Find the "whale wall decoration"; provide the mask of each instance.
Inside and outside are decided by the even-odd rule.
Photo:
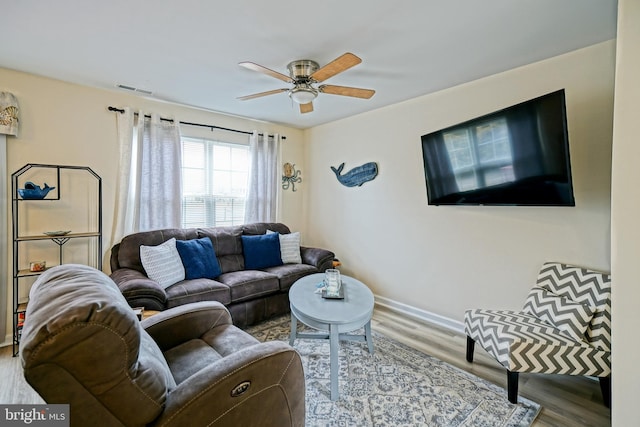
[[[345,164],[344,162],[337,168],[331,166],[331,170],[335,173],[336,177],[341,184],[348,187],[360,186],[364,183],[372,180],[377,176],[378,172],[377,162],[369,162],[354,168],[343,174],[342,173]]]

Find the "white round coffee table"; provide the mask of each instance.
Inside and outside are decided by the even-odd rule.
[[[320,294],[316,293],[317,285],[323,281],[325,274],[319,273],[303,277],[294,283],[289,291],[291,314],[291,322],[290,345],[293,345],[295,338],[330,339],[330,356],[331,400],[337,400],[339,396],[338,389],[338,352],[340,340],[361,341],[366,341],[370,355],[374,352],[370,323],[373,312],[374,304],[373,294],[369,288],[358,280],[341,274],[342,285],[344,292],[344,299],[335,299],[323,298]],[[297,320],[310,327],[328,333],[297,333]],[[346,334],[363,327],[365,335]]]

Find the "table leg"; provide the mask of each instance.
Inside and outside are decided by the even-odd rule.
[[[339,339],[338,326],[333,324],[329,324],[330,336],[330,374],[331,400],[334,401],[339,398],[338,383],[339,357]]]
[[[293,346],[297,333],[297,319],[293,313],[291,313],[291,324],[290,337],[289,342],[290,346]]]
[[[367,342],[368,350],[371,355],[373,355],[374,351],[372,336],[371,331],[371,323],[369,320],[364,326],[366,342]]]

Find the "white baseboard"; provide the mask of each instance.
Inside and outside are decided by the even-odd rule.
[[[375,304],[386,308],[390,310],[411,318],[434,324],[459,333],[464,333],[464,323],[455,320],[447,317],[443,316],[424,310],[380,296],[375,295]],[[13,337],[11,333],[5,336],[4,341],[0,343],[0,347],[8,346],[12,344]]]
[[[0,342],[0,347],[5,347],[11,345],[13,341],[13,335],[11,334],[7,334],[5,337],[3,342]]]
[[[464,333],[464,323],[447,317],[443,316],[424,310],[380,296],[374,294],[375,304],[381,306],[398,313],[418,320],[431,323],[459,333]]]

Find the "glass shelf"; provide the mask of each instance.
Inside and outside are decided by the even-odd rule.
[[[27,164],[11,175],[12,184],[13,254],[13,355],[16,356],[26,315],[27,299],[19,297],[28,292],[34,278],[57,265],[49,265],[42,271],[32,271],[23,267],[20,251],[28,252],[30,247],[29,242],[44,241],[53,241],[58,247],[53,246],[58,254],[58,265],[63,264],[64,245],[72,239],[86,238],[89,249],[89,258],[94,257],[93,261],[87,261],[99,270],[102,268],[102,179],[90,167],[80,166],[37,164]],[[69,190],[61,178],[70,179],[72,173],[80,173],[87,177],[91,198],[95,197],[96,209],[91,205],[89,210],[91,222],[95,220],[95,225],[76,225],[76,229],[88,229],[96,231],[83,231],[54,235],[41,233],[20,235],[19,221],[29,225],[32,230],[37,221],[27,221],[29,211],[47,212],[46,223],[60,223],[67,222],[68,209],[78,208],[79,199],[86,198],[86,194],[81,195]],[[46,180],[56,189],[41,199],[23,199],[18,192],[31,177],[39,175],[43,177],[48,175],[53,181]],[[50,230],[67,230],[74,227],[67,225],[63,228],[55,228],[46,224],[41,230],[51,227]],[[49,202],[44,205],[36,206],[40,202]],[[51,250],[45,247],[46,253]]]
[[[81,232],[77,233],[67,233],[69,234],[55,236],[42,234],[41,235],[19,236],[14,240],[18,241],[48,240],[67,239],[73,238],[88,237],[99,236],[102,234],[99,232]]]

